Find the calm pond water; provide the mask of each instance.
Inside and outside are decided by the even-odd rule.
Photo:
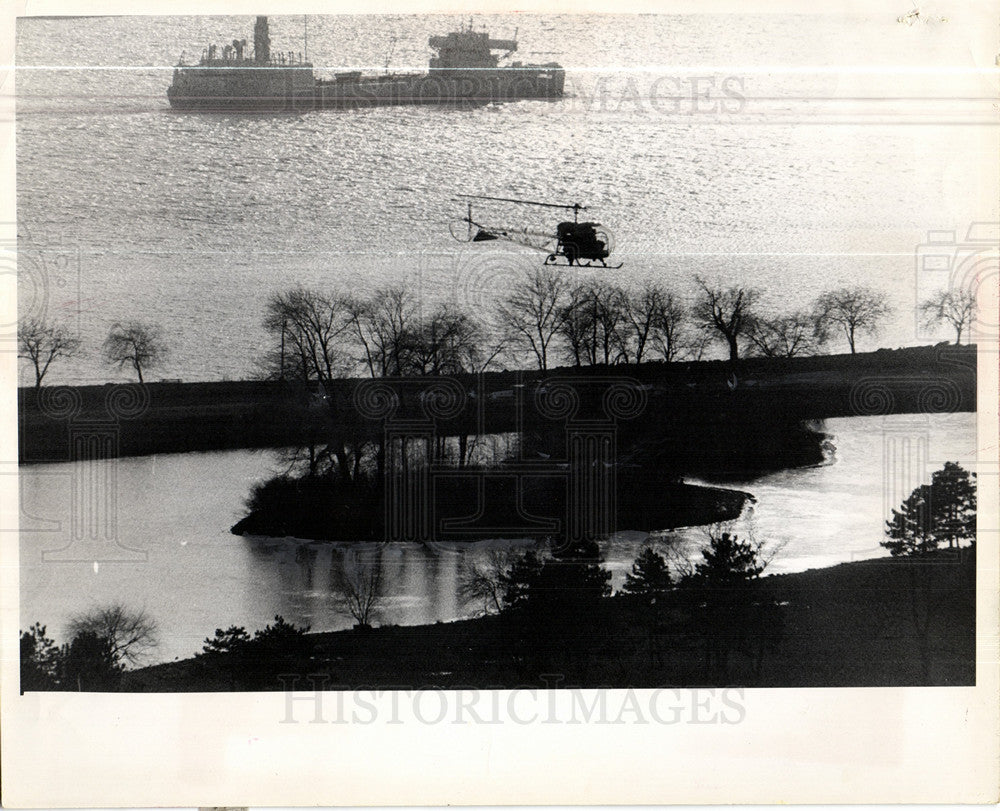
[[[495,541],[468,545],[355,547],[282,539],[236,537],[227,530],[242,516],[242,503],[253,483],[278,469],[274,452],[245,450],[121,459],[98,464],[29,466],[21,468],[21,628],[39,620],[57,641],[63,641],[68,618],[74,613],[110,600],[145,609],[160,623],[162,640],[156,656],[164,661],[193,654],[216,628],[237,624],[252,630],[266,625],[276,614],[319,631],[348,627],[354,622],[337,611],[337,573],[366,555],[379,559],[385,593],[382,623],[419,624],[474,614],[481,606],[462,604],[457,591],[467,563],[485,557],[489,549],[524,547],[525,541]],[[752,492],[758,501],[737,524],[737,529],[765,542],[775,555],[769,571],[792,571],[880,555],[883,521],[902,498],[948,459],[973,469],[976,456],[975,414],[849,418],[826,421],[825,429],[836,449],[828,465],[781,472],[735,486]],[[624,531],[604,544],[604,553],[617,589],[647,535]],[[694,554],[706,537],[703,527],[663,534],[660,542],[679,544]],[[99,504],[92,493],[107,495]],[[100,522],[102,514],[117,520]]]

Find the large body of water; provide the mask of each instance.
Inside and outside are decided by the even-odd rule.
[[[260,320],[268,295],[296,284],[363,295],[386,283],[406,283],[425,307],[448,300],[486,320],[514,274],[542,257],[497,243],[463,245],[451,239],[448,222],[463,213],[458,192],[588,204],[614,234],[624,269],[605,274],[618,283],[657,278],[682,297],[694,294],[694,276],[761,288],[764,308],[802,308],[829,286],[865,283],[888,293],[894,308],[878,340],[865,337],[860,348],[927,342],[915,329],[914,304],[943,274],[921,275],[915,252],[932,230],[963,236],[971,223],[997,220],[998,155],[985,135],[996,122],[996,77],[965,69],[992,66],[998,46],[994,22],[963,6],[943,22],[898,24],[894,15],[500,15],[474,19],[500,38],[518,31],[522,61],[558,61],[567,68],[567,98],[558,102],[519,102],[471,110],[404,107],[294,115],[205,115],[170,111],[165,92],[178,57],[252,34],[252,17],[26,18],[17,23],[18,313],[64,320],[83,338],[83,355],[52,366],[47,383],[89,383],[115,379],[99,358],[100,343],[113,322],[138,318],[163,325],[170,356],[152,376],[193,380],[254,377],[267,344]],[[238,451],[125,459],[89,465],[28,466],[21,470],[21,626],[40,620],[60,640],[71,614],[107,600],[145,607],[163,627],[162,659],[191,655],[218,626],[262,627],[276,615],[324,631],[352,623],[334,611],[336,574],[358,549],[288,540],[230,536],[252,483],[274,472],[272,452]],[[777,549],[772,570],[787,571],[877,554],[888,510],[947,459],[971,464],[976,452],[973,415],[829,420],[837,451],[833,465],[776,474],[745,485],[759,500],[742,528]],[[366,68],[400,70],[426,67],[428,38],[468,22],[455,16],[333,16],[309,18],[309,55],[320,71]],[[391,546],[378,553],[386,587],[385,622],[425,623],[467,614],[456,589],[467,562],[487,553],[482,544],[464,547]],[[645,536],[623,532],[604,545],[618,585]],[[500,204],[482,213],[501,222],[551,228],[558,215]],[[273,51],[301,50],[302,17],[273,17]],[[693,528],[663,538],[697,546],[705,532]]]
[[[218,626],[264,627],[276,614],[319,631],[349,627],[353,620],[337,611],[339,571],[373,555],[381,569],[385,600],[379,621],[413,625],[475,614],[482,606],[462,602],[458,588],[469,563],[485,559],[490,548],[520,549],[525,541],[498,541],[473,544],[351,546],[286,539],[236,537],[227,530],[242,514],[242,503],[252,483],[273,473],[278,459],[272,451],[230,451],[113,460],[95,465],[41,465],[21,468],[21,628],[37,621],[47,624],[50,636],[63,641],[67,620],[75,613],[109,601],[146,609],[162,627],[162,644],[156,655],[165,660],[192,655]],[[754,493],[758,503],[735,525],[738,532],[764,542],[766,552],[773,555],[769,572],[793,571],[885,554],[879,546],[889,511],[949,459],[973,468],[976,455],[975,414],[956,414],[835,419],[825,425],[836,451],[828,465],[785,471],[736,486]],[[647,538],[643,533],[622,532],[602,545],[616,589]],[[658,540],[694,555],[707,539],[703,527],[666,533]]]
[[[765,290],[765,307],[804,307],[825,287],[860,282],[889,292],[895,309],[878,343],[891,346],[917,342],[913,312],[921,284],[914,253],[933,228],[963,238],[970,222],[996,220],[997,154],[984,135],[996,121],[994,76],[953,70],[992,66],[997,47],[993,22],[966,7],[951,9],[948,21],[902,25],[891,15],[481,16],[473,22],[504,38],[518,30],[522,61],[560,61],[567,69],[567,98],[559,102],[522,102],[471,110],[404,107],[294,115],[210,115],[171,112],[165,92],[178,57],[196,58],[205,45],[251,35],[251,17],[120,17],[20,20],[17,29],[17,180],[20,313],[43,313],[69,322],[84,340],[84,355],[51,368],[50,382],[102,382],[117,374],[100,364],[99,345],[113,321],[139,319],[162,323],[170,346],[170,358],[153,375],[189,380],[252,377],[265,343],[260,317],[268,294],[295,284],[361,293],[379,284],[406,281],[425,304],[450,300],[485,318],[521,263],[540,261],[540,254],[506,253],[503,244],[463,246],[450,239],[448,221],[463,213],[460,192],[589,204],[615,235],[624,270],[606,274],[617,282],[656,277],[682,296],[693,294],[694,275],[749,284]],[[382,70],[392,44],[392,70],[426,68],[428,36],[454,30],[466,19],[446,16],[310,17],[308,49],[320,72],[356,67]],[[552,229],[554,218],[540,210],[498,205],[483,217]],[[274,17],[273,51],[301,50],[302,17]]]

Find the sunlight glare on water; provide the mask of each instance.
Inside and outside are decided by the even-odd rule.
[[[982,123],[996,122],[985,77],[897,71],[895,66],[967,66],[970,19],[958,14],[946,25],[908,27],[877,16],[602,15],[600,25],[578,15],[476,16],[494,36],[518,35],[523,62],[558,61],[567,68],[567,98],[557,102],[525,101],[470,110],[408,107],[295,115],[222,115],[173,112],[165,98],[172,67],[184,51],[189,62],[210,42],[227,42],[252,31],[251,17],[130,17],[19,20],[17,32],[17,172],[21,312],[41,307],[78,325],[86,353],[73,364],[52,367],[51,382],[103,382],[116,373],[100,365],[98,347],[111,323],[127,319],[153,320],[166,326],[172,350],[160,376],[194,380],[253,377],[266,340],[260,321],[268,294],[299,283],[325,290],[360,292],[405,281],[427,306],[447,299],[472,310],[503,289],[504,244],[459,245],[449,235],[448,222],[465,212],[455,195],[464,192],[586,204],[612,232],[625,269],[605,274],[615,282],[657,277],[683,297],[691,295],[696,273],[761,287],[765,306],[804,307],[826,286],[862,282],[890,292],[895,308],[882,336],[883,346],[914,343],[914,251],[929,229],[963,230],[995,211],[975,190],[996,187],[996,158],[980,152]],[[391,70],[425,70],[428,36],[455,30],[464,17],[316,17],[309,20],[309,53],[321,74],[351,66],[382,71],[394,37]],[[503,222],[553,229],[552,212],[499,204],[483,213]],[[301,50],[302,17],[271,17],[274,50]],[[514,250],[529,266],[542,255]]]

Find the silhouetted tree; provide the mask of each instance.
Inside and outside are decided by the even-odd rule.
[[[129,364],[137,374],[139,383],[143,383],[143,370],[159,364],[166,355],[166,347],[162,338],[162,330],[156,325],[137,322],[130,322],[126,324],[115,323],[111,328],[103,344],[104,359],[111,365],[117,365],[120,369]]]
[[[280,675],[297,671],[308,658],[313,646],[312,640],[307,636],[310,627],[298,627],[285,621],[281,615],[276,615],[273,623],[255,632],[252,638],[243,627],[231,626],[227,630],[216,629],[214,637],[205,639],[202,651],[194,657],[208,674],[226,677],[231,690],[273,686]]]
[[[211,656],[229,654],[240,651],[252,640],[243,626],[230,626],[227,630],[216,629],[214,637],[205,639],[202,652],[195,656]]]
[[[938,324],[946,323],[955,330],[956,336],[955,344],[960,345],[963,331],[971,331],[971,327],[976,318],[977,308],[976,296],[973,292],[963,289],[949,289],[940,292],[930,297],[921,304],[920,309],[926,325],[932,327]]]
[[[584,359],[591,365],[615,363],[624,355],[625,349],[622,332],[625,302],[625,294],[620,288],[600,282],[595,282],[575,289],[571,296],[572,313],[581,337],[580,348]]]
[[[312,649],[314,642],[307,636],[310,626],[299,627],[285,621],[281,615],[276,615],[273,623],[255,632],[251,642],[253,658],[262,664],[261,670],[264,678],[272,678],[279,673],[286,673],[300,666]]]
[[[892,517],[886,524],[886,533],[889,539],[881,544],[895,557],[904,557],[910,582],[909,605],[921,666],[921,679],[924,684],[930,684],[932,662],[931,645],[931,631],[945,601],[952,596],[939,585],[940,570],[947,561],[936,562],[926,557],[945,541],[951,546],[960,546],[962,541],[975,542],[976,504],[975,476],[952,462],[947,462],[944,468],[932,474],[932,483],[919,485],[903,502],[898,510],[892,510]]]
[[[702,640],[705,677],[724,684],[729,678],[729,657],[734,650],[744,649],[754,653],[754,670],[759,674],[767,644],[776,632],[778,620],[775,610],[762,610],[762,603],[773,603],[764,593],[755,594],[751,586],[768,565],[762,554],[762,544],[743,541],[730,532],[714,529],[710,532],[709,545],[701,552],[702,560],[695,564],[693,572],[680,582],[692,605],[695,626]]]
[[[74,636],[71,642],[62,648],[62,671],[60,681],[65,688],[81,691],[112,691],[119,687],[124,667],[117,661],[111,640],[90,631],[82,631]]]
[[[148,657],[158,644],[158,631],[156,622],[143,610],[128,609],[121,604],[112,604],[93,609],[83,614],[77,615],[70,619],[69,627],[70,635],[74,638],[84,634],[91,634],[107,642],[110,653],[116,665],[123,667],[136,665]]]
[[[635,620],[645,630],[647,645],[650,661],[655,665],[661,661],[661,652],[657,634],[663,629],[666,606],[664,597],[673,589],[672,575],[666,558],[651,547],[646,547],[635,560],[632,565],[631,572],[627,574],[621,592],[635,600]]]
[[[338,612],[352,617],[360,628],[370,628],[373,621],[377,616],[383,604],[381,549],[377,554],[371,550],[361,550],[350,548],[344,551],[343,564],[334,574],[334,586],[338,594],[335,606]]]
[[[52,690],[58,686],[61,669],[61,659],[60,652],[54,641],[46,637],[46,627],[36,622],[29,630],[20,632],[20,691]]]
[[[504,339],[496,340],[486,334],[486,330],[470,316],[451,305],[444,304],[438,307],[425,317],[414,320],[407,337],[408,346],[409,374],[420,375],[440,375],[479,374],[485,372],[503,351],[506,343]],[[474,436],[462,434],[457,437],[457,462],[460,467],[465,465],[471,452],[476,441]],[[438,437],[431,445],[431,453],[435,461],[440,461],[446,454],[447,441],[445,437]]]
[[[372,378],[409,374],[412,369],[411,354],[413,333],[417,320],[417,305],[413,297],[405,288],[396,286],[382,289],[367,299],[353,299],[348,302],[354,339],[362,350],[362,361]]]
[[[545,267],[540,267],[527,272],[498,307],[499,320],[510,336],[512,343],[525,347],[533,354],[540,370],[547,370],[550,346],[558,334],[568,314],[566,310],[568,286],[562,274]]]
[[[971,474],[956,463],[947,462],[942,469],[933,473],[931,483],[919,485],[901,504],[899,510],[893,509],[891,518],[886,522],[886,533],[889,539],[881,543],[893,556],[920,555],[937,549],[941,543],[946,542],[950,548],[961,545],[962,541],[974,542],[975,536],[977,502],[976,497],[975,474]]]
[[[279,345],[276,365],[279,377],[326,383],[345,374],[349,368],[350,362],[344,350],[345,337],[351,326],[351,313],[346,302],[341,297],[330,297],[303,287],[272,295],[268,301],[263,326],[277,338]]]
[[[501,582],[503,590],[503,608],[508,609],[522,608],[527,605],[531,595],[531,591],[537,583],[543,566],[543,560],[535,551],[529,550],[514,560]]]
[[[713,287],[699,277],[697,281],[702,290],[702,295],[694,311],[696,316],[705,329],[716,331],[728,346],[730,361],[736,362],[739,357],[739,339],[747,334],[755,319],[754,306],[756,292],[746,287]]]
[[[818,334],[825,338],[831,328],[840,328],[846,337],[852,354],[856,352],[856,339],[859,334],[877,334],[890,311],[884,294],[867,287],[841,288],[824,293],[818,298],[814,308],[814,317],[818,326]]]
[[[35,375],[35,387],[39,388],[51,364],[57,359],[74,357],[81,345],[80,340],[73,336],[65,326],[46,322],[43,318],[32,317],[19,321],[17,329],[18,357],[30,361]]]
[[[622,590],[626,594],[634,595],[649,598],[655,598],[671,590],[673,585],[670,569],[666,558],[651,547],[646,547],[634,561],[630,573],[626,575]]]
[[[508,573],[514,562],[510,552],[504,549],[489,549],[483,560],[467,562],[460,582],[459,593],[464,602],[482,602],[484,613],[499,613],[504,609],[505,591]]]
[[[599,602],[611,593],[611,573],[606,571],[596,543],[581,542],[542,558],[531,550],[514,562],[505,583],[504,612],[518,631],[516,655],[534,664],[533,676],[545,671],[536,668],[566,668],[555,672],[584,674],[589,658],[601,640]]]
[[[932,474],[931,493],[933,531],[940,542],[946,542],[949,548],[960,547],[963,541],[975,544],[976,532],[977,498],[976,475],[966,470],[955,462],[946,462],[942,469]]]
[[[816,320],[812,314],[803,312],[795,313],[769,318],[757,317],[748,331],[748,337],[758,352],[765,357],[790,357],[816,353],[821,343],[821,331],[817,329]]]
[[[627,313],[636,337],[636,362],[640,362],[645,355],[654,350],[662,360],[669,362],[676,360],[684,352],[691,349],[690,336],[686,335],[684,330],[687,314],[683,305],[661,287],[653,283],[649,283],[640,290],[638,294],[630,298],[630,304]],[[640,342],[639,335],[645,332],[645,341]]]

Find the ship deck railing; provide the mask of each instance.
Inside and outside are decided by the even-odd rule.
[[[265,63],[259,63],[251,59],[236,60],[216,59],[202,59],[196,64],[179,63],[177,67],[198,68],[235,68],[258,69],[285,69],[289,68],[310,69],[314,67],[313,63],[305,61],[281,62],[272,60]]]

